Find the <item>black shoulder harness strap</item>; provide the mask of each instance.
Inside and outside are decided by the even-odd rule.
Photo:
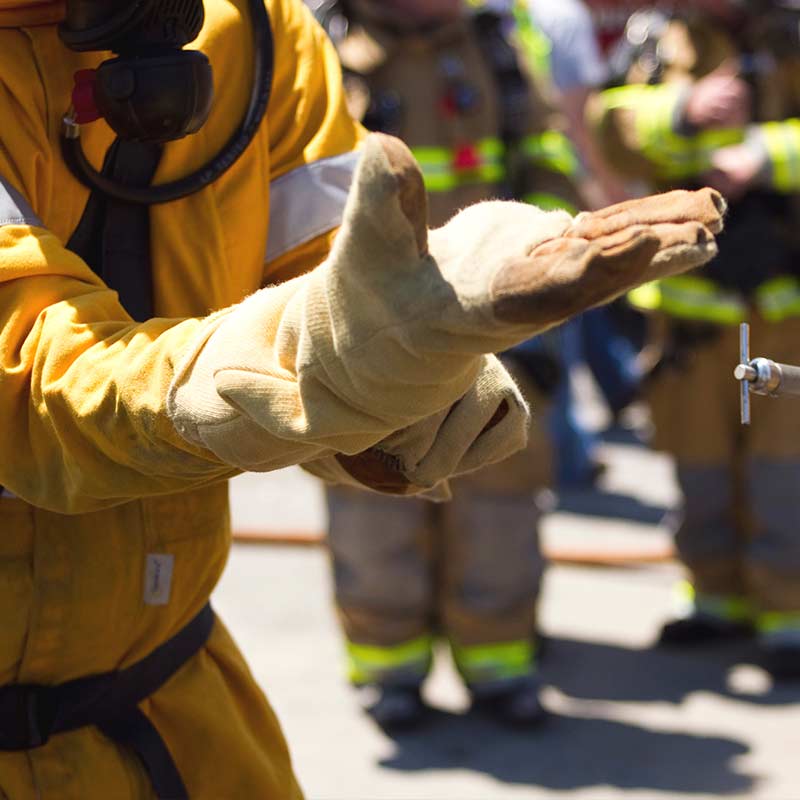
[[[143,322],[154,316],[152,265],[150,241],[150,211],[147,205],[129,204],[93,191],[77,228],[66,246],[85,260],[97,275],[111,288],[118,292],[122,305],[135,321]],[[146,186],[151,183],[162,154],[162,146],[124,141],[117,139],[109,149],[102,169],[103,174],[130,185]]]

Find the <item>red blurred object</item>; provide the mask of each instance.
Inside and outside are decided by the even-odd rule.
[[[455,116],[458,111],[454,96],[451,92],[447,92],[441,99],[440,106],[441,111],[445,117],[449,118]]]
[[[95,95],[96,71],[91,69],[77,71],[74,76],[75,82],[72,93],[72,104],[75,111],[75,121],[79,124],[84,124],[92,122],[100,118],[101,114],[96,106]]]
[[[454,168],[458,171],[474,170],[480,166],[481,162],[480,155],[475,146],[471,144],[467,144],[458,147],[455,152],[453,163]]]

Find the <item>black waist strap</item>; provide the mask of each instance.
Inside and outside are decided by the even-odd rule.
[[[167,748],[155,727],[138,708],[138,703],[150,696],[206,643],[214,623],[214,614],[208,603],[198,615],[174,636],[156,649],[148,656],[125,669],[74,680],[55,686],[17,684],[0,687],[0,751],[27,750],[44,745],[53,734],[74,730],[89,725],[95,725],[112,740],[132,748],[142,760],[159,799],[182,800],[189,796]]]

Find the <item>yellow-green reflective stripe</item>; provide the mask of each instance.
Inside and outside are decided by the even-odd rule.
[[[700,278],[684,276],[677,276],[660,281],[661,308],[669,313],[682,316],[726,323],[737,323],[746,317],[747,311],[745,304],[736,294],[721,289],[711,281]]]
[[[416,159],[420,164],[437,165],[448,165],[452,162],[453,154],[450,149],[442,147],[413,147],[412,152]]]
[[[671,137],[674,111],[679,95],[679,87],[663,86],[661,87],[649,87],[637,105],[635,117],[639,141],[644,148],[660,158],[667,158],[667,150],[670,158],[690,158],[688,144]],[[671,146],[668,148],[664,146],[668,141]]]
[[[658,281],[654,281],[636,288],[628,293],[628,299],[631,304],[636,307],[645,310],[654,310],[659,308],[661,304],[661,294]]]
[[[633,290],[628,294],[628,301],[636,307],[645,310],[661,309],[678,316],[730,324],[742,321],[747,316],[744,302],[737,296],[720,289],[713,283],[696,278],[677,277],[650,283]],[[768,322],[778,322],[791,316],[800,316],[800,280],[791,276],[783,276],[766,281],[756,290],[756,299],[760,313]]]
[[[670,177],[692,177],[711,169],[713,153],[720,148],[740,143],[744,140],[744,130],[740,128],[734,129],[722,129],[702,132],[690,138],[683,137],[673,132],[666,133],[660,141],[651,143],[650,147],[664,162],[664,172]]]
[[[492,158],[496,160],[502,159],[505,149],[503,144],[498,138],[490,137],[479,141],[477,145],[477,149],[481,155],[487,158]]]
[[[549,39],[535,24],[530,14],[525,0],[516,0],[513,7],[513,15],[517,25],[518,37],[530,69],[534,76],[550,81],[551,71],[551,45]]]
[[[689,144],[684,138],[673,134],[672,127],[674,109],[680,95],[680,87],[672,85],[651,86],[635,84],[607,90],[601,96],[607,110],[624,109],[633,112],[637,139],[643,153],[664,177],[674,177],[691,174],[694,158]]]
[[[699,278],[679,276],[660,281],[657,286],[648,285],[629,293],[629,298],[633,304],[641,308],[652,310],[658,308],[670,314],[684,318],[695,319],[726,324],[735,324],[744,320],[747,315],[747,309],[743,301],[735,294],[721,289],[712,282]]]
[[[750,601],[744,597],[733,595],[711,595],[698,593],[689,581],[681,581],[675,588],[680,600],[688,607],[696,609],[698,612],[731,622],[752,621],[754,616],[754,610]]]
[[[800,631],[800,612],[766,612],[758,615],[756,623],[757,629],[760,633],[775,633],[781,631]]]
[[[696,595],[695,589],[689,580],[682,580],[673,585],[673,593],[677,600],[689,606],[694,606]]]
[[[661,309],[671,315],[687,319],[699,320],[729,325],[738,324],[746,318],[746,308],[734,306],[727,307],[722,305],[708,306],[703,306],[688,302],[684,302],[685,298],[668,297],[666,293],[662,293],[662,300]]]
[[[741,143],[744,139],[745,131],[741,128],[732,128],[728,129],[720,129],[701,132],[695,136],[685,140],[693,150],[692,167],[692,176],[704,172],[711,168],[713,153],[721,148]],[[669,138],[674,139],[683,138],[673,133]]]
[[[674,584],[673,591],[680,600],[689,603],[694,604],[696,594],[694,586],[687,580],[682,580]]]
[[[600,97],[607,110],[625,109],[634,112],[638,139],[642,145],[657,142],[672,131],[672,120],[675,106],[680,96],[680,87],[673,85],[650,86],[639,84],[634,84],[605,90]]]
[[[759,309],[763,317],[769,322],[778,322],[790,316],[800,315],[800,280],[791,276],[781,276],[765,282],[757,289],[756,296]]]
[[[556,195],[541,192],[539,193],[530,193],[523,196],[522,201],[529,204],[534,205],[544,210],[565,210],[574,215],[579,211],[571,203]]]
[[[410,149],[419,163],[434,166],[451,166],[459,149],[445,146],[417,146]],[[473,144],[476,150],[484,159],[491,161],[501,161],[504,154],[504,146],[501,140],[495,137],[487,137]]]
[[[522,151],[530,159],[541,165],[569,176],[573,176],[579,171],[579,161],[571,142],[565,135],[557,131],[546,131],[540,134],[525,137],[522,142]]]
[[[710,155],[713,151],[723,147],[742,142],[744,137],[744,130],[741,128],[726,128],[706,131],[700,133],[688,140],[691,143],[701,152],[706,152]]]
[[[794,119],[785,121],[765,123],[760,126],[764,136],[765,143],[773,170],[773,184],[776,189],[783,192],[797,191],[800,186],[800,120]]]
[[[430,192],[444,192],[451,191],[461,186],[485,183],[499,183],[505,179],[505,167],[503,163],[504,147],[500,139],[489,137],[475,143],[476,153],[480,156],[481,162],[473,168],[461,169],[456,168],[455,161],[457,150],[453,148],[425,146],[412,148],[413,153],[421,167],[426,190]]]
[[[348,641],[347,646],[350,680],[356,682],[368,682],[387,672],[405,669],[417,669],[421,672],[426,671],[431,660],[432,640],[430,636],[425,636],[397,645],[387,647],[358,644]]]
[[[454,658],[459,670],[467,681],[477,677],[508,678],[529,674],[532,669],[534,661],[534,646],[530,641],[522,640],[511,642],[487,645],[469,646],[453,645]]]
[[[472,185],[484,183],[498,183],[503,181],[505,177],[505,171],[502,166],[496,167],[486,167],[461,173],[438,175],[423,174],[424,183],[427,191],[432,192],[445,192],[453,190],[461,186]]]
[[[675,290],[680,290],[685,292],[689,292],[709,298],[713,298],[720,294],[720,290],[716,283],[706,278],[681,275],[663,279],[660,282],[662,287],[669,287]]]

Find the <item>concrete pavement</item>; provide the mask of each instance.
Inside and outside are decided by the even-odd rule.
[[[675,564],[619,569],[554,566],[547,576],[541,608],[542,628],[549,640],[542,668],[544,701],[553,716],[542,729],[528,733],[510,732],[467,713],[467,698],[444,652],[426,686],[427,698],[438,710],[428,731],[388,738],[359,710],[354,693],[341,679],[342,647],[330,600],[331,589],[325,552],[319,548],[237,544],[214,600],[283,722],[303,787],[311,800],[493,800],[563,796],[579,798],[673,798],[719,796],[791,800],[800,796],[800,687],[776,687],[756,664],[749,643],[687,654],[651,650],[651,644],[662,621],[669,616],[671,586],[681,573]],[[552,547],[659,548],[669,541],[666,529],[658,523],[677,498],[666,459],[624,442],[605,449],[611,468],[604,481],[605,496],[569,495],[547,522],[545,537]],[[269,524],[282,531],[310,532],[325,526],[320,487],[297,470],[237,479],[233,492],[235,525]]]

